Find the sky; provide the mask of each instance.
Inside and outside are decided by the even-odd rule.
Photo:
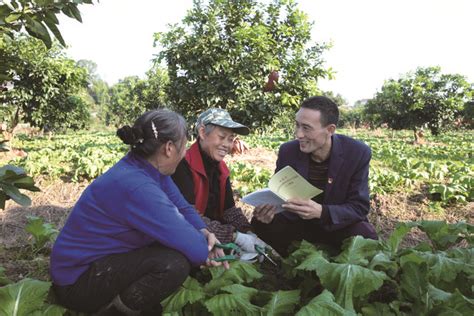
[[[332,48],[324,52],[325,66],[335,70],[335,79],[319,81],[320,88],[341,94],[352,105],[355,101],[373,97],[387,79],[396,79],[417,67],[440,66],[443,73],[458,73],[465,76],[469,82],[474,82],[474,50],[472,13],[474,9],[474,0],[297,0],[300,9],[308,14],[309,20],[314,22],[311,40],[318,42],[332,42]],[[60,30],[69,47],[67,51],[70,58],[91,60],[98,64],[97,74],[111,85],[120,79],[131,75],[143,76],[151,65],[151,60],[159,49],[153,47],[153,33],[168,30],[168,24],[179,23],[192,6],[192,0],[159,1],[155,0],[102,0],[94,5],[80,5],[83,24],[64,16],[60,17]]]

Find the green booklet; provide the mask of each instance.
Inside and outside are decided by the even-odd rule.
[[[284,202],[291,198],[311,199],[323,192],[312,185],[292,168],[291,166],[286,166],[271,177],[268,184],[268,188],[258,190],[243,197],[242,202],[255,206],[263,204],[272,204],[277,206],[277,213],[285,210],[281,206]]]

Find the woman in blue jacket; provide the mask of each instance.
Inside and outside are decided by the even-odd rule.
[[[217,241],[195,210],[182,196],[170,177],[185,154],[186,134],[186,123],[180,115],[168,110],[162,109],[147,112],[136,121],[133,127],[123,126],[116,133],[124,143],[131,145],[130,152],[109,170],[88,186],[74,207],[54,245],[51,257],[51,273],[54,289],[60,303],[68,308],[83,312],[110,311],[110,314],[144,315],[159,313],[161,301],[175,291],[187,277],[192,266],[218,265],[212,258],[223,255],[222,251],[212,248]]]

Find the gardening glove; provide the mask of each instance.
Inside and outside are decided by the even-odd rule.
[[[241,252],[240,259],[241,261],[248,262],[252,263],[257,261],[258,260],[261,262],[259,257],[264,257],[262,256],[261,256],[257,253],[247,252],[243,252],[242,254]]]
[[[267,247],[266,243],[259,239],[255,234],[251,233],[245,233],[237,232],[236,235],[234,242],[245,252],[249,252],[254,253],[255,251],[255,245],[258,245],[262,247]]]

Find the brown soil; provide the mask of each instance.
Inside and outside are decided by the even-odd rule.
[[[26,216],[33,215],[41,217],[47,222],[53,223],[56,228],[61,229],[72,207],[88,183],[72,183],[59,180],[51,182],[44,179],[36,179],[37,186],[41,188],[41,192],[27,193],[32,199],[32,205],[28,207],[21,207],[8,200],[5,210],[0,210],[0,266],[4,267],[9,278],[14,281],[18,280],[27,276],[45,280],[48,280],[48,250],[44,251],[38,255],[31,252],[29,235],[25,230]],[[425,195],[418,193],[400,192],[388,195],[375,197],[371,202],[372,209],[369,218],[383,238],[388,236],[398,222],[427,219],[437,219],[452,222],[463,220],[471,223],[474,222],[474,202],[461,206],[447,207],[442,214],[433,213],[428,211],[428,201]],[[231,156],[227,159],[228,163],[239,161],[256,166],[273,170],[277,154],[273,151],[255,147],[244,154]],[[411,246],[427,238],[421,231],[412,231],[404,240],[404,246]],[[242,207],[246,215],[250,218],[252,212],[251,208],[237,200],[237,205]]]

